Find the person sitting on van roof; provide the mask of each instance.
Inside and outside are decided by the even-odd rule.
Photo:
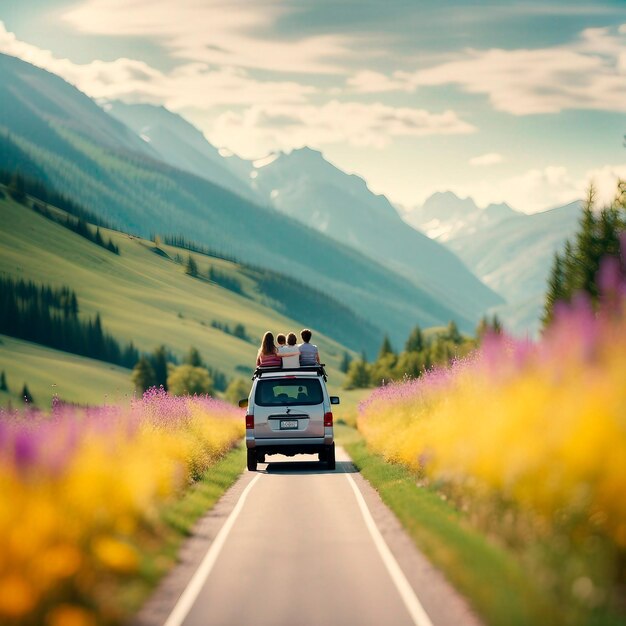
[[[285,336],[281,334],[277,336],[277,341],[279,344],[278,349],[278,353],[282,358],[282,363],[283,369],[295,368],[299,368],[300,364],[300,349],[296,344],[297,338],[295,334],[292,332],[286,337],[287,345],[285,345]]]
[[[269,331],[264,334],[261,345],[257,355],[256,365],[263,367],[280,367],[282,363],[281,357],[278,356],[276,347],[274,343],[274,335]]]
[[[303,341],[303,343],[298,346],[300,350],[300,366],[313,366],[320,363],[319,352],[317,346],[309,343],[312,336],[311,330],[307,329],[303,329],[300,334]]]

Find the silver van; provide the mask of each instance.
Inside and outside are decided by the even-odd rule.
[[[328,469],[335,470],[335,448],[331,405],[339,403],[339,397],[329,396],[326,385],[327,379],[323,364],[290,369],[260,367],[256,369],[249,398],[240,401],[239,406],[247,409],[246,424],[247,469],[255,472],[258,462],[265,462],[266,455],[280,454],[290,456],[297,454],[317,454],[320,461],[326,463]]]

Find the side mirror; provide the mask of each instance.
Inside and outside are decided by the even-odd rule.
[[[247,408],[248,406],[248,398],[243,399],[239,400],[238,405],[241,408]]]
[[[340,404],[340,398],[337,396],[330,396],[330,403],[336,405]]]

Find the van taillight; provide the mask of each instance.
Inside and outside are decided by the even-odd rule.
[[[246,429],[254,429],[254,416],[250,414],[247,414],[245,419]]]
[[[324,415],[324,427],[332,427],[333,425],[333,416],[332,412],[326,412]]]

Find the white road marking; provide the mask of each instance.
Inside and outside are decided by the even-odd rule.
[[[163,626],[179,626],[183,623],[204,585],[239,514],[243,508],[247,497],[252,488],[263,474],[258,475],[246,486],[237,503],[211,545],[200,565]]]
[[[345,475],[353,490],[367,527],[379,553],[413,621],[416,626],[434,626],[421,604],[414,591],[387,545],[378,528],[356,483],[349,473]]]

